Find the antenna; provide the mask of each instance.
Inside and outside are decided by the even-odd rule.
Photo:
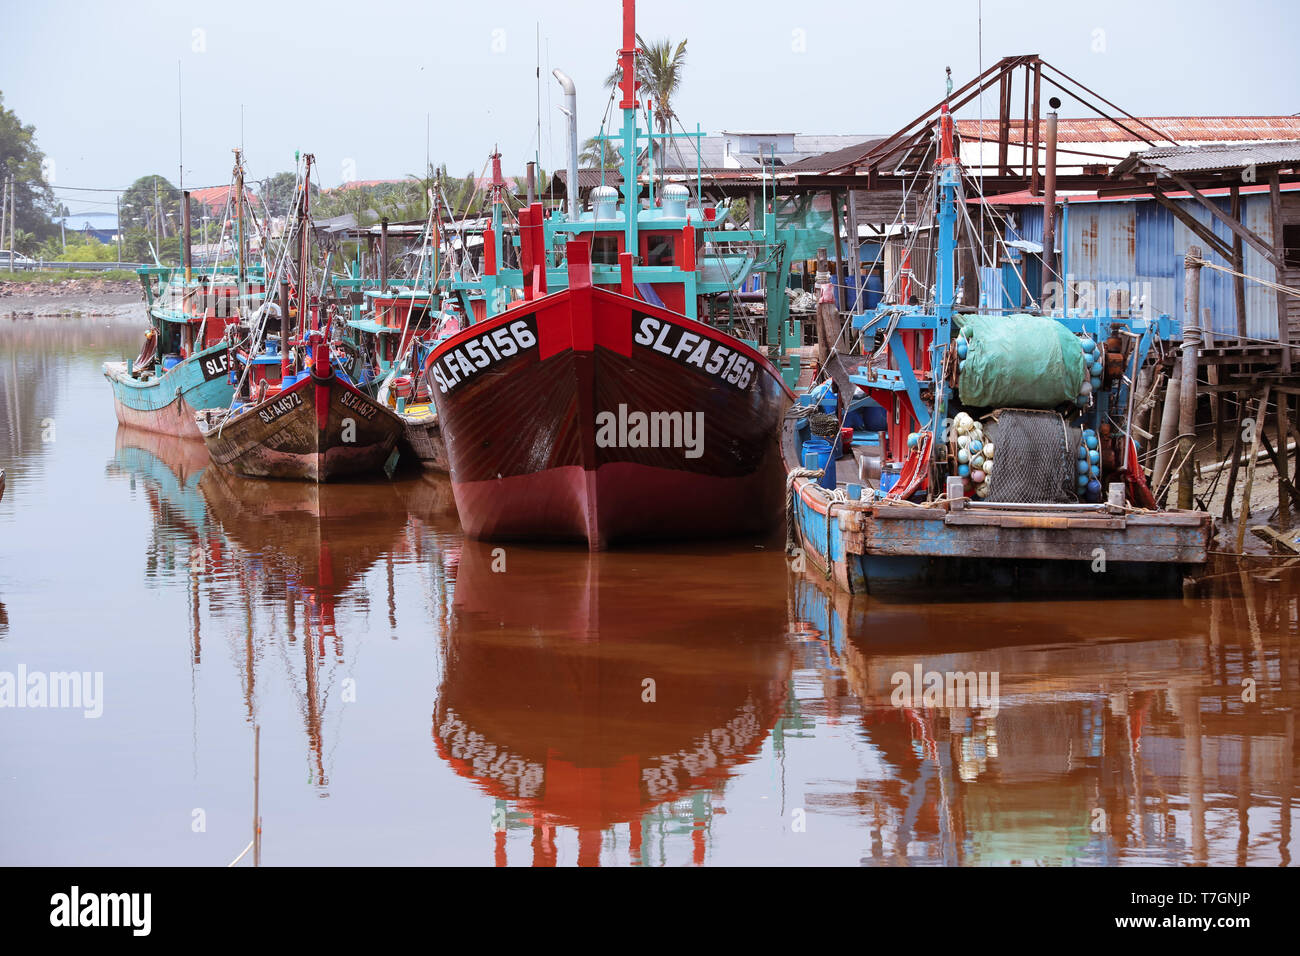
[[[182,94],[182,74],[181,61],[178,57],[177,65],[178,69],[178,157],[179,188],[183,193],[184,180],[183,157],[183,117]]]
[[[535,153],[535,164],[540,167],[541,125],[541,90],[540,67],[541,55],[540,32],[540,19],[536,25],[536,64],[535,71],[536,87],[537,141]]]

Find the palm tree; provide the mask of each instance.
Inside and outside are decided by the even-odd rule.
[[[590,137],[584,141],[582,151],[579,156],[579,165],[588,168],[618,168],[620,161],[619,153],[610,142],[600,140],[596,137]]]
[[[685,67],[687,40],[683,40],[674,47],[669,37],[649,44],[637,33],[638,48],[636,61],[637,77],[642,93],[654,103],[656,127],[660,133],[669,132],[673,117],[672,100],[680,88]],[[606,78],[605,87],[612,90],[621,80],[621,64]]]

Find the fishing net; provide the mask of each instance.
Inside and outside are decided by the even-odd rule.
[[[1074,401],[1086,379],[1086,365],[1079,339],[1062,324],[1052,319],[1033,316],[977,316],[969,316],[963,324],[963,333],[970,345],[959,379],[961,399],[966,406],[995,408],[1009,406],[1046,409]]]
[[[836,415],[822,412],[812,412],[808,417],[810,430],[814,436],[829,440],[833,443],[839,435],[840,427],[839,419]]]
[[[1012,409],[1002,409],[995,413],[996,427],[991,431],[995,444],[995,468],[989,476],[989,494],[985,500],[992,502],[1017,503],[1062,503],[1076,500],[1071,488],[1074,472],[1073,443],[1061,416],[1055,412]]]

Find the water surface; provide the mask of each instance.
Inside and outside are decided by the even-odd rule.
[[[255,725],[259,727],[262,864],[868,864],[1290,864],[1295,807],[1298,573],[1282,570],[1225,575],[1185,597],[1161,600],[1006,602],[981,593],[943,594],[933,603],[886,603],[838,596],[786,565],[780,538],[606,553],[466,541],[445,479],[407,472],[394,481],[320,487],[238,479],[209,468],[204,446],[117,428],[100,363],[136,353],[144,327],[140,311],[105,317],[0,320],[0,465],[9,475],[0,510],[0,673],[102,673],[102,715],[86,718],[84,708],[0,708],[0,864],[227,865],[252,839]],[[997,675],[996,702],[899,700],[900,674]]]

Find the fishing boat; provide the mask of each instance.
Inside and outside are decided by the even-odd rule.
[[[391,279],[388,273],[388,222],[382,222],[379,235],[379,277],[362,279],[360,258],[349,267],[349,274],[331,278],[340,305],[352,311],[345,324],[343,347],[355,356],[347,371],[360,388],[393,410],[403,422],[403,433],[398,445],[402,457],[418,462],[424,468],[444,473],[448,470],[446,451],[427,378],[420,373],[435,342],[459,331],[463,323],[457,302],[447,299],[439,285],[445,262],[441,255],[442,188],[440,180],[431,191],[430,215],[420,238],[415,276]]]
[[[183,202],[184,264],[180,269],[158,265],[143,267],[138,272],[146,299],[150,324],[139,356],[130,361],[105,363],[102,370],[112,389],[117,420],[123,425],[181,437],[200,438],[194,415],[199,410],[229,404],[233,393],[227,338],[228,329],[248,320],[249,315],[260,306],[265,290],[259,270],[246,270],[243,265],[246,236],[242,161],[236,150],[233,223],[241,264],[238,268],[217,267],[197,276],[192,265],[188,192]]]
[[[396,463],[395,446],[405,426],[395,413],[360,390],[345,371],[350,359],[331,337],[332,312],[307,293],[311,231],[309,227],[309,188],[312,157],[307,156],[303,188],[300,193],[297,231],[300,308],[289,305],[287,283],[282,283],[278,317],[268,308],[261,311],[259,327],[230,348],[229,367],[238,384],[229,407],[203,409],[194,418],[214,462],[246,477],[272,477],[320,482],[392,471]]]
[[[635,4],[626,0],[623,10],[622,91],[622,204],[612,186],[596,191],[591,212],[578,212],[574,176],[568,215],[533,204],[518,213],[518,266],[508,268],[504,254],[500,155],[492,156],[492,225],[485,231],[483,275],[452,281],[449,287],[462,294],[473,324],[435,345],[425,363],[463,527],[472,536],[488,539],[551,539],[584,541],[594,550],[637,540],[700,537],[763,531],[779,518],[782,488],[778,433],[797,371],[780,367],[765,352],[784,353],[788,251],[769,216],[763,232],[728,231],[727,238],[769,245],[767,340],[743,340],[712,314],[711,297],[735,291],[735,276],[710,278],[700,267],[718,222],[713,208],[688,208],[689,190],[680,183],[667,183],[656,201],[652,176],[644,209],[639,168],[641,147],[655,138],[640,129],[636,82]]]
[[[402,421],[403,429],[399,445],[403,454],[420,463],[422,467],[445,473],[449,467],[436,409],[433,403],[428,379],[419,373],[436,342],[460,330],[461,324],[455,312],[441,310],[441,294],[436,291],[399,289],[364,293],[370,307],[361,318],[346,323],[356,337],[358,357],[354,366],[359,384],[368,386],[376,400],[392,409]]]
[[[946,103],[941,107],[929,204],[937,223],[934,301],[917,305],[905,292],[852,319],[852,330],[882,344],[861,354],[832,352],[825,365],[827,381],[800,398],[783,423],[782,448],[789,483],[789,548],[808,569],[847,591],[874,594],[960,585],[1000,593],[1028,590],[1176,586],[1186,571],[1207,562],[1214,520],[1204,512],[1159,508],[1140,466],[1132,422],[1138,375],[1154,346],[1180,337],[1178,321],[1131,312],[1058,310],[1038,315],[957,308],[955,231],[963,173],[953,153],[952,120]]]

